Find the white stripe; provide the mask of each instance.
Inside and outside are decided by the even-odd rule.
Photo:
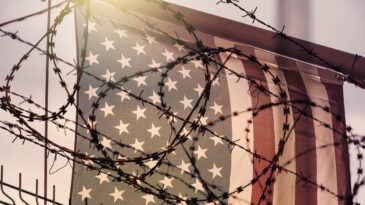
[[[318,122],[314,120],[314,129],[316,138],[316,142],[317,168],[317,184],[322,185],[330,189],[332,192],[337,193],[337,173],[336,168],[335,147],[333,146],[334,140],[333,135],[333,131],[325,127]],[[320,78],[316,75],[312,75],[301,73],[302,78],[308,94],[310,100],[314,102],[318,105],[330,107],[328,96],[325,86],[321,82]],[[318,189],[317,192],[317,204],[338,204],[338,199],[325,191]],[[313,117],[319,119],[319,120],[328,124],[332,127],[332,117],[330,113],[323,111],[323,109],[319,107],[312,107],[312,113]],[[306,69],[303,64],[298,64],[298,69]],[[325,148],[317,148],[324,145],[333,145]]]
[[[275,205],[290,205],[295,204],[295,197],[296,175],[283,171],[275,175],[276,179],[274,186],[273,203]],[[290,160],[292,160],[290,164],[286,165],[285,168],[294,172],[296,172],[296,161],[294,160],[295,156],[295,129],[290,134],[288,139],[285,145],[283,153],[279,160],[278,164],[282,166]],[[285,116],[283,111],[284,105],[279,106],[273,106],[274,125],[275,139],[275,153],[279,152],[278,151],[279,143],[282,138],[283,140],[283,125],[285,122]],[[287,93],[288,101],[290,98],[284,73],[280,70],[270,65],[270,71],[274,76],[278,76],[281,81],[280,87]],[[269,73],[265,73],[265,78],[268,83],[268,87],[271,92],[275,94],[280,96],[280,91],[278,86],[273,83],[271,75]],[[289,126],[292,127],[294,122],[293,116],[293,112],[291,107],[289,107],[290,113],[288,120]],[[278,102],[277,97],[271,95],[271,102]],[[259,58],[260,54],[257,54],[258,59]]]
[[[231,154],[231,164],[230,185],[229,192],[235,191],[237,187],[250,183],[253,175],[252,155],[247,153],[245,150],[238,148],[234,148]],[[229,93],[231,109],[232,112],[237,111],[242,111],[252,107],[251,97],[249,94],[249,86],[247,81],[243,79],[237,82],[237,77],[234,75],[230,75],[229,71],[225,70],[227,78]],[[252,119],[252,112],[247,113],[232,117],[232,141],[236,141],[236,143],[253,151],[253,127],[251,122],[249,129],[251,130],[248,135],[249,143],[246,142],[246,134],[245,129],[247,126],[247,120]],[[235,198],[230,197],[227,204],[236,205],[250,203],[251,199],[252,186],[248,186],[241,193],[235,194]],[[225,65],[229,68],[239,73],[245,74],[244,68],[242,63],[239,59],[231,58]],[[215,46],[227,48],[233,47],[233,42],[215,37],[214,36]],[[223,62],[227,59],[227,54],[221,53],[220,56]]]

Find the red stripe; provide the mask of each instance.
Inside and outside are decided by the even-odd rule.
[[[333,114],[332,117],[332,126],[337,131],[333,131],[334,140],[335,148],[336,168],[337,174],[337,192],[339,195],[347,197],[351,195],[350,173],[349,166],[349,159],[348,146],[347,141],[343,139],[343,134],[347,133],[346,132],[345,117],[344,107],[343,90],[343,85],[331,84],[322,81],[327,91],[329,97],[330,109]],[[341,199],[338,204],[341,205],[345,205],[346,201]]]
[[[294,106],[300,110],[293,108],[293,116],[295,120],[301,115],[300,120],[296,123],[295,128],[295,137],[296,135],[295,143],[296,155],[301,155],[296,158],[296,173],[301,175],[314,182],[316,182],[317,176],[316,172],[317,168],[316,152],[314,148],[316,147],[316,141],[315,137],[314,124],[312,119],[301,114],[299,110],[304,111],[308,116],[312,116],[311,108],[309,105],[306,109],[306,105],[302,103],[294,103]],[[283,70],[287,82],[290,99],[293,100],[309,100],[307,92],[303,81],[299,72],[293,71]],[[313,205],[317,204],[317,189],[311,185],[302,181],[298,176],[295,191],[295,205]],[[312,151],[307,151],[312,149]]]
[[[275,152],[275,144],[273,111],[271,107],[266,109],[259,112],[253,119],[253,150],[258,154],[263,156],[268,159],[273,159]],[[263,86],[267,90],[269,90],[265,77],[263,72],[259,66],[251,62],[247,61],[243,61],[244,68],[246,73],[246,76],[251,79],[256,81],[256,83]],[[266,182],[270,175],[270,168],[269,171],[259,178],[257,182],[253,184],[252,188],[251,203],[256,204],[258,203],[266,185]],[[253,108],[272,102],[270,96],[263,93],[250,83],[250,89],[252,104]],[[255,157],[253,160],[253,178],[255,178],[262,173],[265,168],[268,167],[269,163],[265,161],[261,161]],[[274,189],[273,183],[266,189],[265,196],[265,200],[262,200],[262,202],[273,202],[273,187]]]

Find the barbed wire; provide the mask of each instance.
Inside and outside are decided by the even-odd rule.
[[[353,78],[354,76],[349,75],[348,73],[344,72],[343,68],[341,66],[343,65],[335,65],[322,57],[312,49],[310,49],[305,46],[297,40],[296,40],[292,37],[288,35],[284,32],[285,26],[286,25],[283,26],[281,30],[280,30],[269,24],[258,18],[255,14],[256,10],[257,12],[257,7],[255,7],[254,11],[250,11],[246,9],[238,4],[241,1],[237,0],[219,0],[216,4],[224,3],[233,5],[233,6],[246,14],[245,15],[241,17],[248,17],[252,19],[252,23],[257,22],[262,25],[276,33],[273,37],[274,38],[279,37],[293,44],[306,53],[307,53],[310,58],[314,58],[317,59],[329,68],[337,72],[339,72],[343,74],[348,82],[353,84],[362,88],[364,88],[364,86],[363,82],[359,82],[358,80]],[[357,59],[358,55],[356,53],[356,58],[354,59]]]
[[[347,127],[346,131],[333,127],[330,122],[325,122],[306,112],[308,108],[318,108],[332,116],[338,123],[345,124],[345,120],[340,113],[333,112],[329,107],[320,105],[311,100],[289,99],[288,95],[279,76],[271,71],[270,67],[255,57],[235,48],[212,48],[205,46],[196,33],[194,26],[185,20],[182,14],[170,7],[168,3],[158,0],[146,0],[145,4],[154,4],[160,7],[161,11],[169,14],[182,24],[195,41],[193,45],[183,41],[177,36],[172,36],[149,20],[135,13],[128,11],[115,1],[107,2],[120,11],[134,17],[155,32],[188,49],[186,55],[180,56],[175,60],[164,65],[146,69],[122,77],[114,82],[99,77],[86,70],[87,66],[85,62],[89,35],[89,19],[94,15],[90,13],[89,1],[63,1],[49,8],[54,9],[65,5],[56,18],[50,29],[34,44],[22,39],[20,34],[3,30],[3,26],[22,21],[46,12],[50,9],[46,9],[5,22],[0,24],[0,32],[14,40],[31,47],[10,70],[4,85],[0,90],[4,94],[1,100],[1,108],[15,118],[17,123],[2,120],[0,128],[14,137],[13,142],[18,139],[32,143],[55,154],[53,164],[55,163],[57,155],[65,158],[70,166],[72,162],[90,169],[107,175],[115,181],[127,184],[133,189],[155,196],[164,202],[170,204],[182,203],[195,204],[202,202],[223,203],[228,197],[236,198],[235,194],[239,193],[248,187],[260,182],[264,177],[265,183],[257,204],[267,203],[272,204],[268,196],[272,194],[271,188],[275,182],[277,176],[283,171],[297,177],[298,183],[309,184],[314,188],[322,190],[341,200],[351,203],[364,183],[363,169],[361,161],[363,157],[362,153],[365,146],[365,137],[353,133],[351,128]],[[165,117],[173,134],[169,137],[164,150],[151,153],[144,152],[117,140],[96,128],[97,117],[96,113],[102,101],[115,89],[125,93],[143,106],[147,104],[160,113],[160,118]],[[213,183],[208,183],[200,173],[204,171],[198,168],[193,152],[198,141],[207,133],[226,142],[231,152],[235,149],[244,150],[254,160],[261,160],[267,162],[261,172],[255,174],[249,183],[240,185],[230,192],[222,190]],[[351,195],[342,195],[322,184],[318,184],[309,177],[286,168],[299,157],[313,151],[350,144],[356,147],[358,154],[358,175]],[[213,126],[246,113],[253,113],[247,121],[246,134],[245,140],[249,140],[248,134],[254,132],[249,128],[254,119],[260,112],[274,107],[280,107],[284,113],[283,131],[278,148],[271,160],[249,147],[245,147],[225,136],[217,135]],[[60,85],[65,91],[67,98],[62,106],[56,111],[49,111],[31,98],[15,92],[11,91],[11,83],[16,75],[21,70],[21,66],[36,49],[50,59],[54,67],[54,74],[58,77]],[[213,83],[223,71],[237,77],[237,81],[244,80],[248,82],[250,86],[249,92],[252,96],[255,92],[262,93],[278,101],[250,107],[244,110],[236,110],[229,114],[222,115],[206,123],[202,122],[211,95]],[[186,64],[195,60],[202,61],[205,80],[205,84],[196,102],[186,117],[174,113],[172,105],[168,104],[166,100],[165,82],[171,72],[180,64]],[[146,180],[155,173],[179,179],[190,189],[194,189],[192,185],[185,182],[179,177],[157,169],[163,165],[184,171],[169,162],[166,158],[179,148],[183,149],[194,169],[190,176],[197,178],[203,186],[205,193],[203,198],[190,197],[184,198],[173,194],[163,187],[151,183]],[[341,141],[312,148],[296,155],[293,159],[279,163],[292,132],[301,118],[309,118],[329,130],[344,137]],[[67,62],[55,53],[56,44],[55,39],[58,27],[73,10],[80,7],[84,7],[84,16],[86,24],[82,35],[83,41],[80,56],[79,64]],[[43,122],[47,121],[64,130],[76,133],[75,137],[84,139],[100,153],[102,157],[95,157],[77,150],[72,150],[47,138],[32,126],[33,121]],[[132,79],[151,73],[161,73],[158,83],[160,103],[155,103],[143,97],[143,89],[139,94],[135,94],[121,87]],[[275,87],[279,90],[277,95],[258,81],[249,76],[236,72],[226,65],[233,55],[254,64],[270,77]],[[103,89],[92,103],[92,109],[89,116],[85,115],[83,110],[77,105],[76,98],[77,94],[80,90],[80,82],[84,75],[88,76],[101,83],[98,89]],[[284,33],[257,18],[254,11],[250,12],[233,1],[220,1],[217,3],[227,3],[233,5],[245,13],[245,15],[273,30],[277,35],[293,43],[337,72],[343,72],[340,68],[331,64]],[[60,61],[77,73],[76,84],[71,86],[66,83],[65,76],[58,64]],[[133,164],[141,167],[145,172],[139,175],[131,174],[122,170],[120,166],[128,166]],[[74,107],[81,122],[74,121],[66,118],[65,114],[70,107]],[[49,54],[38,46],[49,33],[51,38],[48,44],[50,49]],[[137,152],[142,155],[138,157],[130,157],[117,150],[128,149]],[[113,142],[116,148],[112,149],[103,145],[100,141],[102,136]],[[218,62],[218,55],[229,53],[224,62]],[[188,149],[184,146],[192,133],[192,144]],[[217,71],[213,74],[209,68],[209,64],[217,65]],[[26,104],[44,112],[38,112],[25,109]],[[156,161],[155,166],[149,167],[144,164],[152,160]],[[75,130],[84,129],[90,134],[85,136]],[[13,103],[12,97],[21,98],[21,103]],[[294,112],[299,113],[296,119],[289,121]],[[182,125],[178,127],[173,124],[174,120],[181,121]],[[358,84],[354,79],[349,78],[351,83]],[[197,114],[196,119],[192,120],[193,114]],[[41,142],[48,142],[46,146]],[[45,112],[49,114],[38,114]],[[52,165],[49,171],[53,169]]]

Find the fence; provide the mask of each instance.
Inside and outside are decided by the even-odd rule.
[[[52,199],[49,199],[39,195],[38,190],[38,179],[36,179],[35,184],[35,192],[33,192],[26,190],[22,189],[22,175],[23,174],[19,173],[19,182],[18,186],[15,186],[4,181],[4,169],[2,165],[1,164],[1,169],[0,176],[1,174],[0,182],[0,186],[2,195],[4,195],[11,203],[4,201],[0,196],[0,203],[7,205],[16,204],[15,200],[8,194],[4,191],[4,186],[14,190],[18,190],[20,200],[25,204],[29,205],[30,204],[35,204],[33,203],[28,202],[24,199],[22,194],[26,194],[34,197],[34,199],[37,205],[41,204],[40,203],[40,200],[44,200],[48,202],[50,202],[56,205],[62,205],[62,203],[57,202],[56,199],[56,188],[57,187],[53,186],[53,192]]]

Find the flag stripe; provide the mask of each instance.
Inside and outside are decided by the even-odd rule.
[[[253,144],[254,152],[266,158],[267,159],[272,160],[275,154],[275,144],[273,116],[273,112],[271,107],[270,107],[257,113],[257,115],[253,117],[253,136],[254,134]],[[256,178],[262,174],[265,168],[269,168],[267,173],[263,174],[253,185],[252,190],[252,194],[251,203],[257,204],[262,196],[266,198],[262,201],[272,202],[272,198],[273,184],[269,185],[265,191],[263,196],[263,192],[266,186],[266,182],[269,178],[271,169],[270,164],[257,158],[253,158],[253,178]],[[252,62],[243,60],[246,75],[250,80],[255,80],[258,85],[263,86],[268,91],[268,86],[266,82],[266,79],[260,67]],[[256,87],[251,83],[250,87],[250,91],[253,108],[254,109],[271,102],[270,96],[262,92]]]
[[[297,120],[300,115],[300,120],[296,123],[295,136],[295,145],[296,155],[301,155],[296,157],[296,172],[307,178],[312,181],[316,182],[317,176],[317,165],[316,152],[314,151],[308,152],[308,150],[313,149],[316,145],[314,129],[313,120],[305,116],[298,112],[298,110],[293,110],[294,120]],[[299,72],[295,71],[284,70],[285,77],[288,84],[289,95],[291,99],[302,100],[308,100],[307,92],[305,88],[304,84]],[[315,188],[308,184],[303,182],[298,176],[295,191],[295,205],[306,205],[310,204],[313,205],[317,204],[317,192]],[[298,103],[293,103],[298,109],[303,111],[307,115],[311,116],[312,114],[310,107],[306,107],[306,105]],[[304,155],[303,152],[307,152]]]
[[[239,148],[234,148],[231,154],[231,168],[229,192],[236,191],[237,187],[250,183],[252,176],[252,156],[244,150]],[[242,111],[252,107],[251,101],[251,97],[248,93],[249,87],[247,81],[243,80],[237,81],[237,77],[230,75],[230,71],[225,70],[230,96],[231,111]],[[232,141],[236,142],[239,145],[252,150],[253,144],[253,137],[252,132],[247,133],[248,143],[246,140],[246,134],[245,129],[247,126],[247,120],[251,118],[252,113],[248,112],[232,118]],[[231,197],[229,198],[228,203],[234,205],[238,205],[244,203],[250,203],[252,190],[252,186],[247,186],[242,192],[235,194],[235,198]],[[226,66],[234,71],[245,75],[242,62],[238,59],[232,57],[226,64]],[[234,46],[232,42],[215,37],[215,45],[217,46],[229,48]],[[223,62],[227,59],[227,54],[221,52],[220,56]],[[252,123],[250,123],[248,129],[252,130]]]
[[[295,203],[295,194],[296,176],[289,172],[281,171],[276,173],[275,180],[273,196],[273,204],[286,205],[291,205]],[[294,172],[296,171],[296,167],[295,154],[295,131],[289,133],[289,136],[285,144],[285,147],[282,154],[278,160],[278,166],[284,166],[288,170]],[[275,139],[275,153],[278,153],[279,143],[278,143],[283,137],[284,132],[283,129],[283,125],[286,121],[285,119],[285,115],[283,111],[284,105],[278,106],[273,106],[274,123]],[[288,89],[283,71],[278,69],[277,66],[270,65],[270,71],[274,76],[278,76],[282,83],[280,83],[281,88],[288,94]],[[272,76],[265,72],[265,76],[268,83],[268,87],[271,92],[279,96],[280,94],[280,90],[278,86],[273,83]],[[289,127],[293,127],[293,112],[291,107],[289,107],[290,113],[288,116],[288,121]],[[278,102],[278,98],[274,96],[271,96],[271,100],[273,103]],[[260,52],[256,51],[257,56],[260,56]],[[290,95],[286,98],[290,101]]]
[[[330,113],[324,110],[318,106],[311,106],[313,118],[320,120],[319,121],[315,120],[314,123],[314,127],[316,139],[317,171],[317,184],[322,185],[329,189],[329,190],[337,194],[337,185],[336,168],[335,153],[333,143],[333,131],[326,127],[324,123],[328,124],[330,127],[332,124],[332,119]],[[319,77],[314,77],[313,75],[301,73],[301,75],[311,102],[314,102],[318,105],[329,108],[328,97],[327,93],[325,88],[321,82]],[[320,189],[317,189],[318,204],[337,204],[337,198],[334,197],[329,193]],[[307,68],[302,64],[298,64],[299,70]]]
[[[344,106],[343,94],[343,90],[342,85],[334,84],[327,83],[322,80],[322,82],[326,88],[329,97],[330,107],[330,111],[333,113],[332,118],[332,127],[337,131],[333,131],[334,140],[335,146],[336,166],[337,176],[337,193],[342,196],[348,196],[352,193],[350,192],[351,188],[350,180],[349,160],[348,145],[346,140],[344,140],[343,136],[346,132]],[[340,200],[338,204],[342,205],[346,204],[346,200]],[[342,117],[338,120],[335,115]]]

